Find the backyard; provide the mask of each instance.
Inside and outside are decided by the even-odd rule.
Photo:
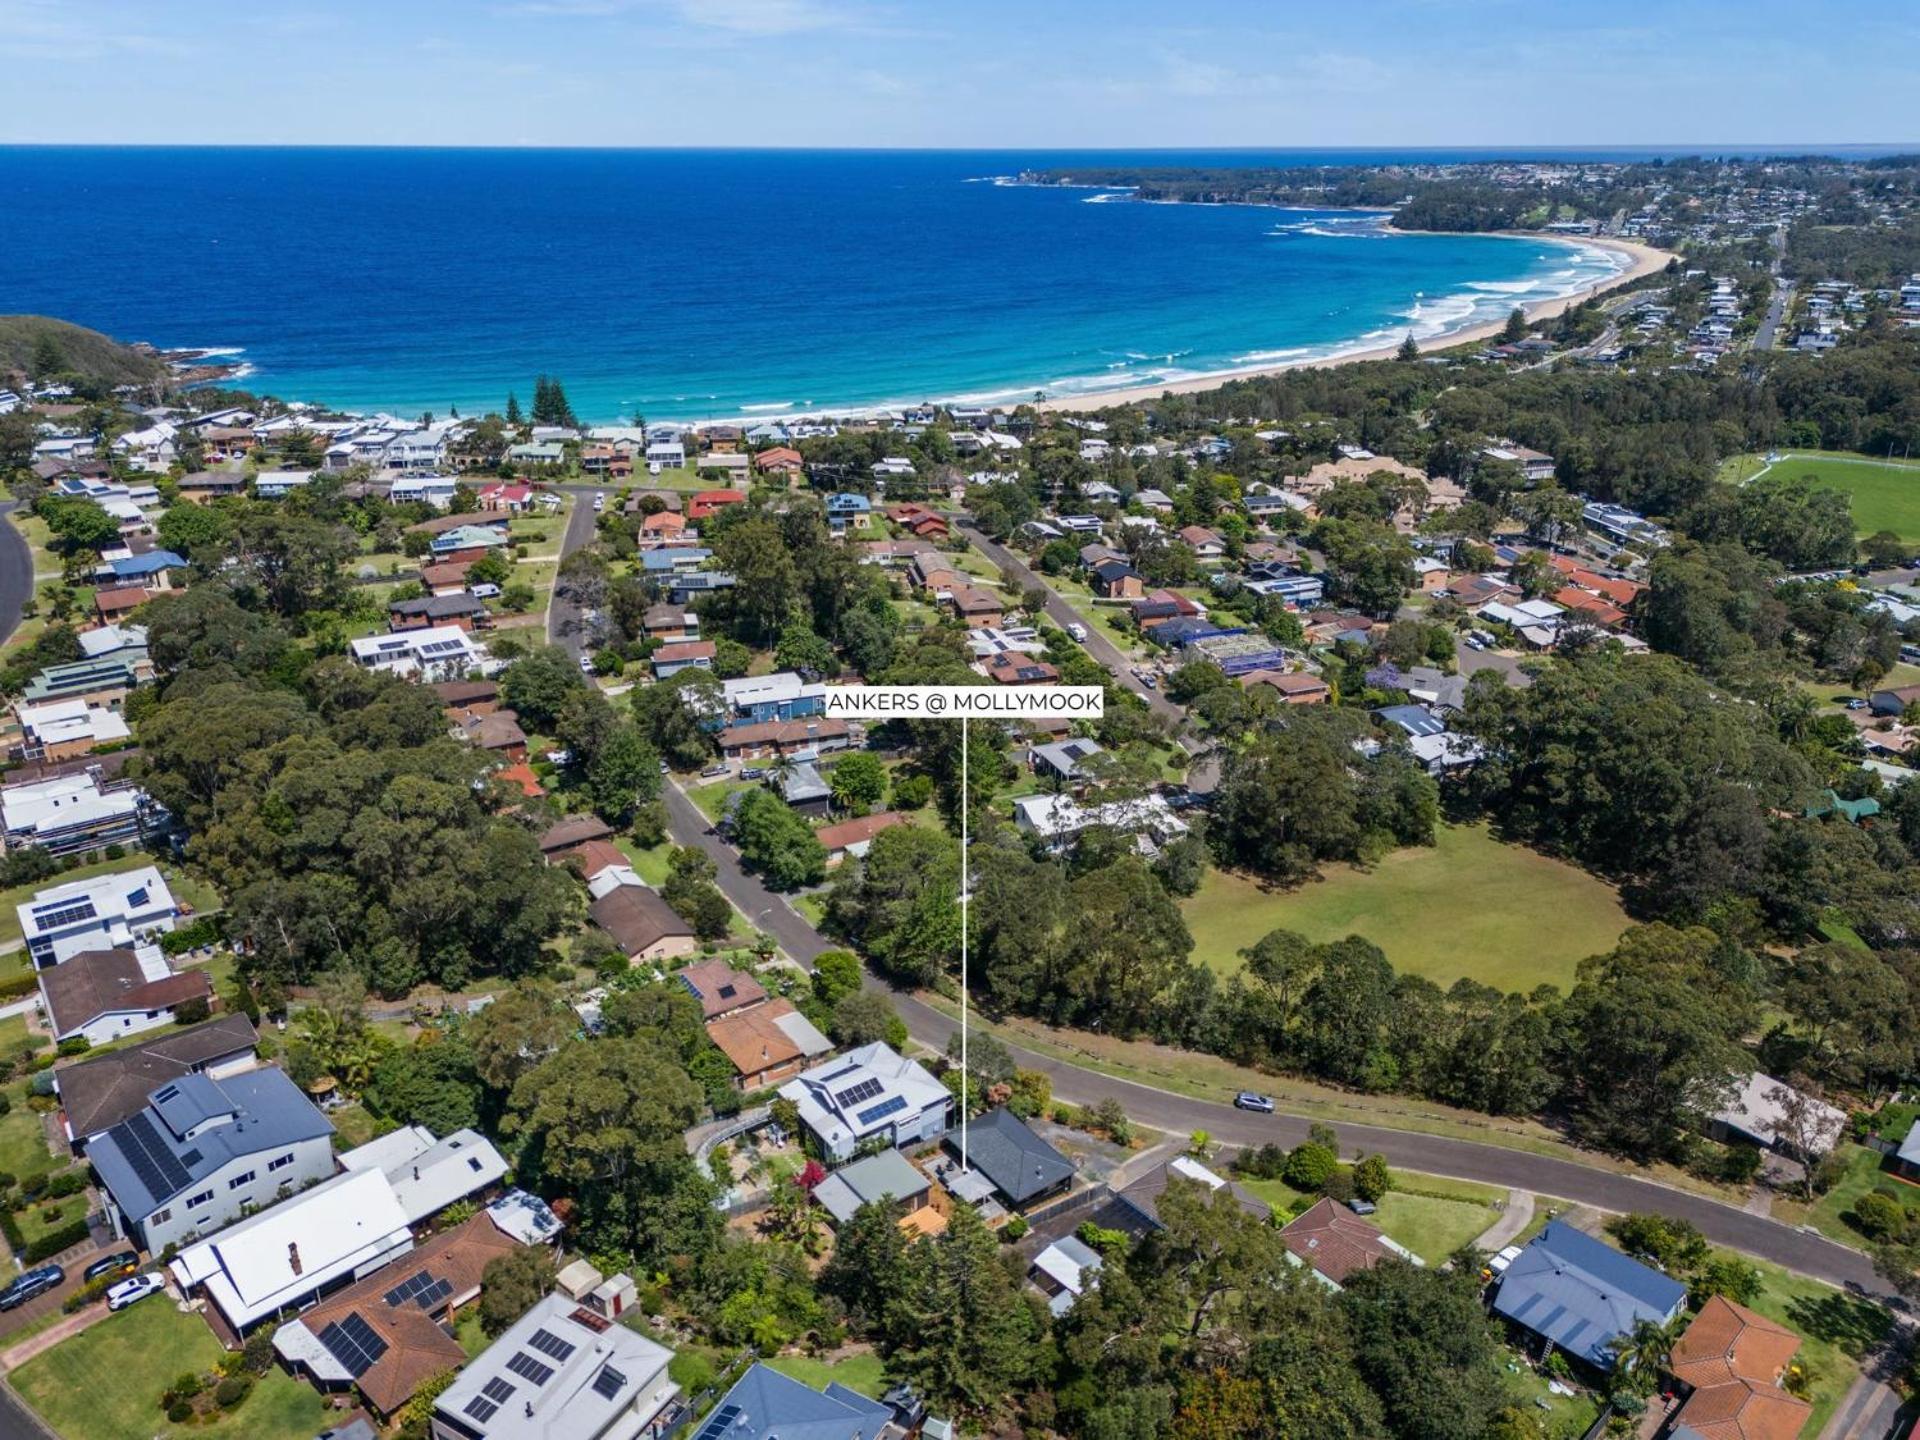
[[[1493,839],[1485,826],[1441,826],[1434,846],[1395,850],[1370,870],[1331,865],[1321,879],[1292,890],[1273,890],[1244,875],[1213,871],[1183,907],[1195,942],[1194,957],[1224,975],[1240,969],[1239,953],[1274,929],[1291,929],[1318,943],[1358,934],[1379,946],[1398,971],[1426,976],[1443,987],[1464,976],[1509,991],[1529,991],[1543,982],[1569,989],[1579,960],[1609,949],[1630,923],[1612,888],[1576,867]]]
[[[773,1369],[816,1389],[824,1389],[827,1384],[837,1382],[871,1398],[878,1398],[887,1389],[881,1359],[870,1351],[846,1355],[833,1361],[801,1355],[778,1355],[765,1362]]]
[[[15,1389],[64,1440],[170,1440],[187,1435],[252,1440],[308,1440],[325,1426],[328,1411],[312,1387],[275,1368],[260,1378],[251,1395],[237,1409],[208,1424],[170,1425],[158,1405],[159,1394],[183,1373],[210,1370],[224,1353],[202,1318],[180,1312],[169,1299],[155,1298],[108,1318],[23,1364],[8,1377]]]

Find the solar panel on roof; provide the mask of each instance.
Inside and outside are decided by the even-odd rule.
[[[730,1428],[742,1413],[740,1405],[727,1404],[717,1409],[701,1428],[693,1440],[715,1440]]]
[[[836,1104],[843,1108],[871,1099],[880,1094],[885,1086],[877,1079],[869,1078],[835,1095]]]
[[[905,1098],[896,1096],[859,1112],[855,1119],[862,1127],[906,1108],[908,1103]]]
[[[594,1392],[610,1400],[616,1397],[627,1383],[625,1376],[611,1365],[605,1365],[601,1370],[593,1384]]]
[[[432,1308],[451,1294],[453,1288],[449,1280],[439,1279],[416,1295],[414,1304],[424,1311]]]
[[[544,1386],[554,1373],[553,1368],[536,1360],[525,1352],[520,1350],[507,1362],[506,1369],[510,1372],[521,1376],[537,1386]]]
[[[387,1352],[388,1344],[358,1313],[351,1313],[339,1321],[330,1323],[321,1329],[317,1338],[320,1342],[356,1381]]]
[[[437,1279],[429,1270],[421,1269],[384,1294],[385,1303],[393,1308],[412,1300],[421,1308],[426,1308],[441,1295],[450,1293],[451,1287],[448,1282]],[[439,1292],[430,1299],[429,1294],[435,1291]]]
[[[574,1352],[576,1346],[542,1327],[535,1330],[529,1342],[531,1348],[558,1361],[563,1362]]]
[[[498,1409],[498,1405],[482,1396],[473,1396],[464,1408],[464,1413],[479,1422],[483,1424],[491,1419]]]
[[[483,1387],[481,1393],[487,1398],[497,1403],[504,1404],[515,1392],[515,1387],[510,1383],[498,1377],[493,1377]]]
[[[121,1150],[151,1195],[162,1198],[176,1194],[189,1182],[189,1172],[158,1134],[146,1112],[136,1112],[117,1130]]]

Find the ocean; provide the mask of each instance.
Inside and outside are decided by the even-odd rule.
[[[1005,402],[1159,383],[1397,343],[1406,332],[1432,342],[1526,302],[1581,290],[1624,263],[1603,250],[1529,239],[1387,234],[1376,215],[1134,203],[1110,192],[1006,184],[1021,169],[1092,164],[1353,163],[1394,157],[1382,152],[1105,153],[104,148],[0,148],[0,311],[49,313],[129,340],[230,351],[248,389],[351,409],[473,414],[530,398],[537,373],[560,378],[577,413],[591,421],[750,417],[940,400]],[[1473,152],[1428,152],[1420,158],[1481,158]]]

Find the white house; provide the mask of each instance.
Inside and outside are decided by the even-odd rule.
[[[280,1068],[266,1067],[217,1079],[200,1072],[169,1081],[150,1093],[145,1107],[91,1139],[87,1154],[108,1198],[107,1213],[115,1231],[154,1253],[214,1230],[334,1173],[331,1124]]]
[[[184,1293],[202,1292],[237,1332],[302,1304],[332,1284],[371,1273],[414,1248],[412,1235],[390,1186],[378,1171],[340,1173],[183,1249],[170,1266]]]
[[[938,1138],[946,1128],[952,1096],[945,1086],[916,1062],[904,1058],[883,1042],[875,1042],[808,1070],[781,1087],[779,1094],[797,1105],[803,1123],[819,1140],[828,1159],[839,1161],[850,1157],[861,1145],[878,1140],[894,1146]]]
[[[1136,799],[1084,805],[1066,795],[1039,794],[1015,801],[1015,828],[1039,839],[1056,851],[1067,849],[1083,830],[1103,825],[1133,836],[1144,853],[1155,853],[1157,846],[1185,834],[1189,827],[1158,793]]]
[[[174,929],[180,911],[157,867],[148,866],[128,872],[98,876],[49,887],[16,908],[30,957],[38,968],[54,965],[85,951],[128,947]]]
[[[438,626],[363,637],[349,642],[353,661],[364,668],[429,682],[463,679],[472,671],[484,667],[487,656],[465,631],[456,626]]]
[[[31,846],[58,855],[91,850],[113,843],[137,844],[145,831],[151,807],[144,792],[129,784],[103,790],[96,773],[85,772],[0,788],[0,821],[8,848]]]
[[[400,1128],[341,1155],[339,1164],[348,1171],[377,1170],[386,1176],[409,1224],[417,1223],[456,1202],[498,1183],[508,1170],[507,1161],[490,1141],[473,1129],[463,1129],[438,1140],[425,1127],[414,1125]]]
[[[176,973],[156,945],[86,952],[37,973],[44,1011],[56,1042],[83,1036],[94,1047],[175,1022],[177,1006],[200,1000],[203,1010],[212,993],[211,981],[204,968]]]

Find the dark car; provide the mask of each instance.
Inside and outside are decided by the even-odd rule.
[[[0,1291],[0,1311],[13,1309],[61,1284],[66,1278],[64,1269],[58,1265],[49,1265],[20,1275]]]
[[[86,1267],[83,1273],[83,1283],[89,1283],[109,1275],[117,1277],[131,1274],[140,1267],[139,1257],[133,1252],[121,1252],[98,1259]]]
[[[1241,1091],[1236,1094],[1233,1102],[1236,1108],[1271,1115],[1275,1110],[1275,1102],[1271,1098],[1255,1092]]]

